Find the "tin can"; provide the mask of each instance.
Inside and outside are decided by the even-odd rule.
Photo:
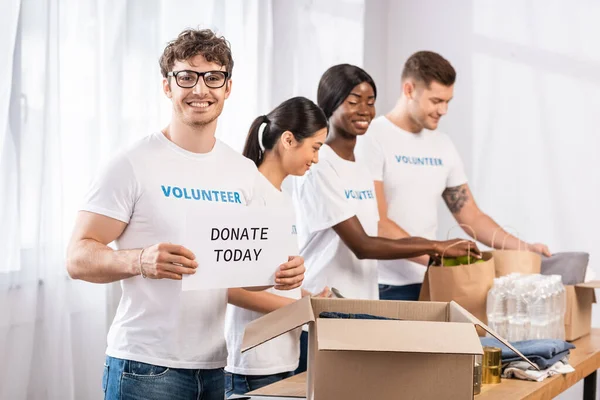
[[[491,347],[487,346],[482,348],[484,352],[482,366],[482,384],[496,384],[501,383],[501,349],[496,347]]]

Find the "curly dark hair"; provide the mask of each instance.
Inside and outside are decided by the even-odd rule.
[[[165,48],[159,62],[162,76],[166,78],[169,71],[171,71],[176,61],[182,61],[187,60],[197,55],[201,55],[205,58],[207,62],[214,62],[225,67],[230,78],[231,76],[234,62],[232,56],[229,42],[223,36],[219,37],[211,29],[186,29],[178,35],[176,39],[169,42]]]

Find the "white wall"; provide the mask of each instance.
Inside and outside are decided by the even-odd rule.
[[[316,101],[318,83],[324,71],[333,65],[343,63],[362,65],[363,57],[364,12],[365,0],[332,0],[324,1],[302,0],[273,0],[273,82],[271,90],[271,103],[265,113],[283,101],[294,96],[304,96]]]
[[[600,242],[600,209],[596,206],[600,191],[600,168],[596,165],[600,148],[600,132],[596,118],[600,103],[600,48],[596,40],[600,35],[600,3],[592,1],[569,2],[520,0],[494,1],[379,0],[367,2],[365,28],[365,68],[373,74],[380,91],[377,106],[379,114],[387,112],[397,100],[402,65],[408,56],[419,49],[437,51],[452,62],[458,73],[454,99],[440,127],[451,136],[463,158],[473,192],[481,208],[502,224],[513,227],[525,240],[546,242],[554,251],[584,250],[591,253],[591,267],[599,277],[600,265],[593,250]],[[443,239],[454,221],[441,204],[444,211],[438,236]],[[559,397],[563,399],[581,398],[581,384]],[[594,326],[600,326],[600,310],[594,309]]]
[[[471,14],[471,2],[463,1],[441,2],[433,0],[427,0],[416,2],[405,0],[397,1],[379,0],[367,3],[365,27],[365,66],[368,72],[372,72],[379,89],[377,104],[377,114],[383,114],[389,111],[395,104],[400,92],[400,76],[404,62],[413,53],[420,50],[432,50],[438,52],[451,61],[458,73],[457,82],[455,86],[455,97],[452,101],[449,114],[441,120],[440,128],[451,135],[463,158],[468,176],[472,176],[472,151],[471,134],[473,130],[473,121],[470,117],[472,106],[472,69],[470,59],[472,51]],[[441,224],[439,232],[440,238],[445,238],[454,221],[445,207],[440,207]],[[460,230],[453,230],[450,234],[457,235]]]
[[[215,21],[211,24],[231,41],[235,64],[233,76],[233,90],[220,120],[217,135],[235,149],[241,151],[250,125],[258,115],[266,114],[283,101],[295,96],[304,96],[316,102],[317,85],[323,72],[332,65],[345,62],[361,65],[363,58],[363,32],[364,0],[333,0],[323,1],[301,0],[278,0],[251,2],[236,0],[245,6],[234,4],[226,10],[228,23],[224,24]],[[234,28],[244,20],[247,25],[246,32]]]

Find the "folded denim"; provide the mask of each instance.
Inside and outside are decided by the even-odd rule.
[[[561,340],[549,339],[542,339],[538,340],[530,340],[511,342],[511,345],[514,347],[535,364],[542,369],[548,368],[568,355],[570,350],[576,348],[572,344]],[[504,364],[520,360],[522,359],[514,352],[494,338],[485,337],[480,339],[482,346],[490,346],[502,348],[502,363]]]
[[[528,358],[537,365],[542,370],[546,369],[552,366],[559,361],[568,360],[570,350],[566,350],[562,352],[557,354],[553,357],[549,359],[544,358],[536,356],[529,356]],[[515,358],[503,360],[503,362],[509,363],[512,362],[519,361],[522,359],[519,357]]]
[[[357,313],[352,313],[330,312],[321,312],[319,315],[320,318],[339,319],[359,319],[382,320],[399,320],[399,319],[383,317],[369,314]]]

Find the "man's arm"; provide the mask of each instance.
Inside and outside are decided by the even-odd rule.
[[[80,211],[77,216],[74,230],[67,251],[67,269],[70,276],[74,279],[79,279],[94,283],[110,283],[135,276],[141,273],[140,257],[143,249],[120,250],[116,251],[106,245],[115,240],[123,233],[127,224],[121,221],[102,215],[84,211]],[[193,274],[197,265],[193,254],[182,246],[175,245],[168,243],[161,243],[143,250],[142,264],[146,277],[155,279],[166,278],[180,280],[182,274]]]
[[[442,196],[447,206],[456,220],[463,228],[468,235],[490,247],[499,249],[501,248],[515,250],[519,249],[533,251],[547,256],[551,255],[548,247],[540,243],[530,244],[521,240],[505,231],[490,217],[479,209],[467,183],[459,186],[447,188],[443,193]]]
[[[138,260],[141,249],[114,251],[106,245],[121,235],[127,224],[121,221],[101,215],[88,212],[80,211],[77,216],[74,230],[67,251],[67,270],[71,278],[96,283],[109,283],[135,276],[140,274]]]
[[[378,236],[391,239],[397,239],[410,237],[410,235],[392,220],[388,218],[387,211],[388,213],[388,206],[385,198],[384,185],[382,181],[374,181],[375,192],[377,201],[379,215],[378,230]],[[425,266],[428,264],[429,258],[427,255],[410,259],[410,260]]]
[[[74,230],[67,251],[67,270],[71,278],[83,280],[94,283],[109,283],[132,277],[141,274],[142,270],[147,278],[154,279],[168,279],[181,280],[183,274],[194,274],[198,265],[194,254],[188,249],[180,245],[169,243],[159,243],[143,249],[114,250],[107,246],[122,234],[127,224],[121,221],[102,215],[84,211],[80,211],[77,216]],[[289,290],[301,286],[305,270],[303,257],[293,256],[285,263],[280,266],[276,274],[276,281],[275,288],[282,290]],[[263,290],[269,287],[251,288],[255,290]]]

